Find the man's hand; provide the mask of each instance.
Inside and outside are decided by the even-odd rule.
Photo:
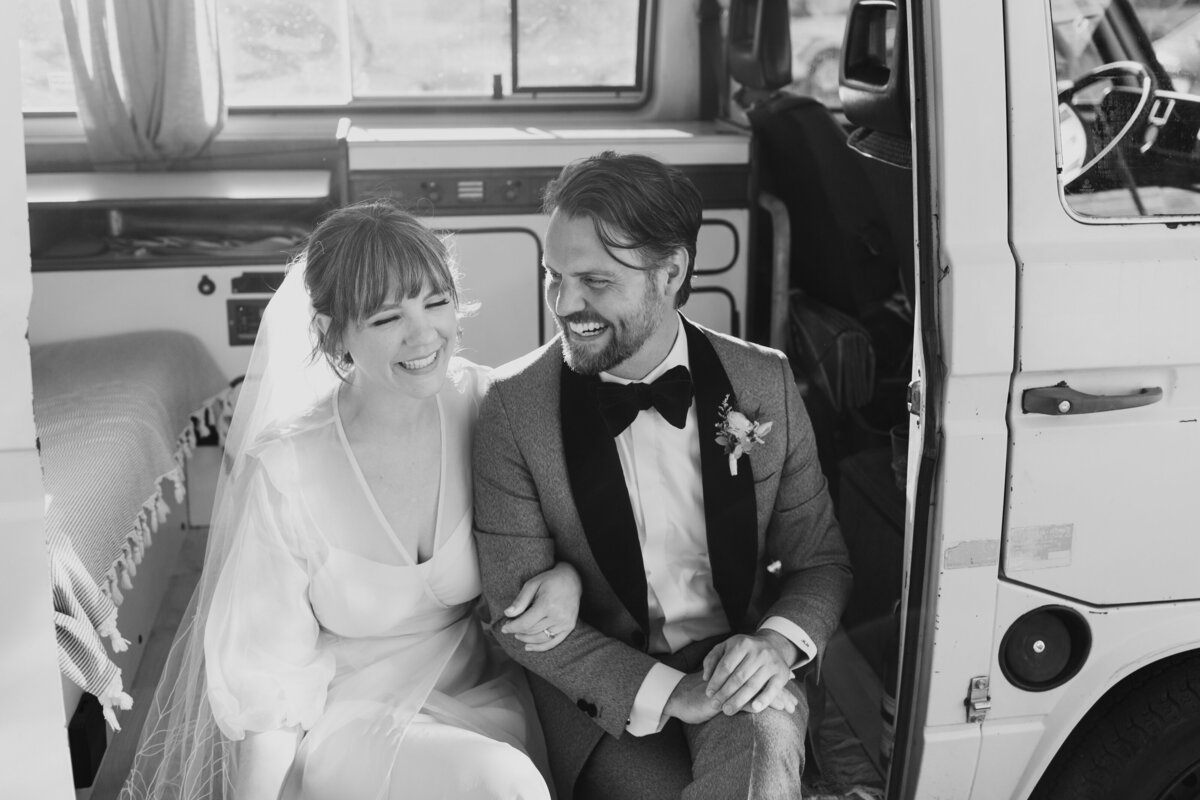
[[[792,713],[797,701],[785,688],[792,677],[790,666],[798,655],[795,645],[776,631],[764,630],[754,635],[735,635],[714,647],[704,659],[702,677],[707,682],[706,693],[709,703],[729,716],[742,710],[757,713],[771,706]]]
[[[697,724],[705,722],[716,716],[720,710],[720,705],[713,702],[706,692],[706,681],[699,673],[691,673],[684,676],[671,693],[663,710],[664,716],[677,718],[684,723]]]

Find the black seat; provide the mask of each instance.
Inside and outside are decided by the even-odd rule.
[[[861,158],[847,146],[847,134],[827,108],[814,98],[777,94],[753,106],[748,113],[756,140],[759,189],[779,197],[787,206],[794,246],[791,255],[791,286],[855,318],[900,289],[897,245],[874,185]]]
[[[771,292],[787,294],[787,324],[783,345],[802,384],[808,384],[805,398],[817,432],[821,460],[832,487],[836,487],[838,460],[861,447],[878,444],[891,426],[905,418],[904,391],[911,367],[911,295],[904,276],[912,274],[912,217],[910,173],[864,157],[849,146],[846,130],[828,109],[814,98],[791,95],[782,89],[790,83],[790,69],[776,69],[780,63],[790,65],[790,53],[780,58],[778,30],[788,30],[787,4],[766,0],[734,1],[730,11],[730,70],[743,87],[738,96],[745,108],[754,138],[754,176],[760,206],[775,213],[757,215],[754,238],[788,248],[787,254],[773,253],[776,263],[787,265],[784,275],[777,268]],[[781,201],[787,214],[779,213],[775,200]],[[770,31],[770,35],[755,36],[757,30]]]
[[[910,122],[910,95],[907,66],[907,4],[896,0],[853,0],[848,15],[840,72],[839,92],[848,124],[853,128],[846,142],[858,158],[880,204],[894,244],[900,292],[896,300],[904,305],[905,324],[892,335],[873,335],[882,369],[878,386],[883,394],[875,405],[873,422],[877,425],[893,418],[906,424],[908,418],[900,411],[911,372],[912,312],[916,296],[914,252],[915,240]],[[890,329],[895,322],[884,317],[873,321]]]

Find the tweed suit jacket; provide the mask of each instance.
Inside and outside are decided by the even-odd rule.
[[[616,449],[586,384],[597,379],[577,375],[565,366],[559,338],[527,356],[498,369],[483,400],[474,440],[474,521],[484,595],[499,643],[528,670],[560,795],[570,796],[575,778],[601,735],[622,736],[634,699],[651,665],[660,660],[693,672],[713,642],[670,658],[647,654],[646,582],[637,533]],[[706,329],[684,320],[680,333],[687,335],[699,425],[707,534],[714,582],[733,632],[751,632],[767,616],[782,616],[803,628],[821,651],[836,628],[851,586],[849,562],[818,461],[813,431],[784,354]],[[561,560],[571,563],[581,575],[583,589],[578,626],[560,645],[544,653],[526,652],[522,643],[498,630],[504,612],[526,580]],[[741,458],[737,476],[731,476],[724,448],[715,442],[717,409],[727,393],[734,407],[774,426],[763,442]]]

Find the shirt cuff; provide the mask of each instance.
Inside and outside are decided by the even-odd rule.
[[[685,673],[660,663],[655,663],[648,672],[634,699],[626,729],[629,734],[640,737],[661,731],[666,722],[663,711],[670,696],[680,681],[685,677]]]
[[[802,628],[784,617],[778,616],[770,616],[759,625],[759,630],[772,630],[782,635],[794,644],[799,650],[796,662],[790,665],[790,669],[794,670],[809,663],[817,656],[818,652],[816,645]]]

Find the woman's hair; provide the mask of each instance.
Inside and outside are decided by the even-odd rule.
[[[647,156],[607,151],[567,165],[556,179],[547,184],[543,198],[543,210],[548,214],[558,211],[567,216],[591,218],[598,238],[610,256],[625,266],[635,269],[644,268],[622,258],[616,251],[633,249],[654,268],[660,267],[681,247],[687,252],[687,264],[683,282],[676,296],[676,307],[682,306],[690,294],[703,207],[702,197],[692,181],[680,170]]]
[[[396,298],[417,298],[427,287],[436,292],[449,294],[456,310],[461,311],[458,290],[459,273],[446,242],[412,215],[388,200],[376,199],[343,207],[328,214],[313,231],[300,258],[303,263],[305,284],[315,313],[329,316],[330,322],[323,331],[314,318],[314,332],[317,343],[313,355],[322,354],[340,376],[348,363],[341,349],[343,336],[348,327],[359,323]]]

